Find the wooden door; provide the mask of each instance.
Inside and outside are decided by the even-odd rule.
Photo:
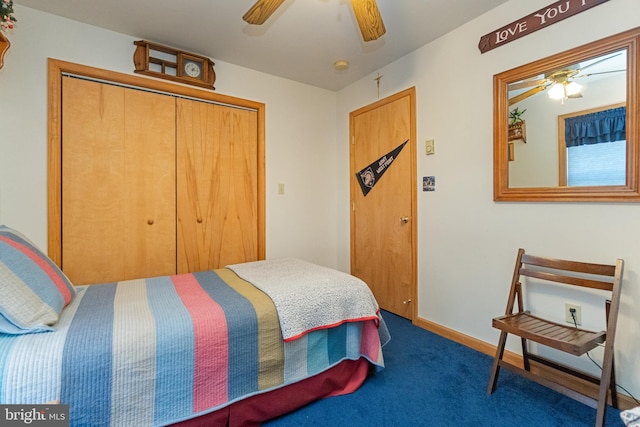
[[[176,273],[175,227],[175,100],[170,97],[117,86],[64,76],[62,94],[62,149],[61,184],[62,208],[62,254],[61,267],[74,284],[97,283]]]
[[[415,89],[412,88],[350,113],[351,144],[350,148],[352,209],[351,216],[351,273],[367,282],[382,308],[404,317],[413,319],[416,287],[416,215],[415,196],[416,189],[415,154]],[[407,140],[409,141],[377,180],[365,196],[356,177],[359,172],[394,150]]]
[[[258,260],[260,235],[259,220],[258,112],[251,110],[185,99],[177,99],[177,158],[178,272],[200,271],[224,267],[225,265]]]

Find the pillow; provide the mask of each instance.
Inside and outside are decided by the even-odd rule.
[[[4,225],[0,225],[0,333],[17,334],[50,331],[57,321],[62,310],[75,296],[76,290],[69,280],[55,264],[30,241],[20,233]]]

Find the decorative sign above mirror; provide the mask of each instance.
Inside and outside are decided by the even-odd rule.
[[[631,30],[494,75],[494,201],[583,201],[640,202],[640,126],[638,122],[640,79],[640,28]],[[515,111],[519,121],[526,122],[526,143],[513,137],[512,123]]]
[[[482,36],[478,45],[479,50],[483,53],[510,42],[538,30],[556,23],[598,5],[608,1],[609,0],[560,0],[521,19],[483,36]]]

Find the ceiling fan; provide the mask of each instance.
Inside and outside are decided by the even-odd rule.
[[[586,69],[608,60],[621,54],[616,52],[616,54],[600,59],[579,69],[579,64],[560,70],[545,74],[544,78],[535,78],[514,83],[508,86],[509,92],[527,88],[531,88],[510,98],[508,102],[510,106],[549,88],[549,96],[556,99],[573,99],[583,97],[580,92],[581,86],[574,81],[577,79],[597,75],[626,71],[625,69],[604,71],[591,73],[583,73]]]
[[[375,0],[351,0],[352,7],[362,35],[365,42],[375,40],[385,34],[386,30],[379,11],[377,4]],[[243,15],[243,20],[250,24],[257,25],[263,24],[285,0],[259,0]]]

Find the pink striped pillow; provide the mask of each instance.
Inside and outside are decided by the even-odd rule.
[[[50,331],[58,320],[63,308],[72,300],[76,292],[74,287],[61,270],[42,252],[30,241],[20,233],[4,225],[0,225],[0,333],[15,334]]]

